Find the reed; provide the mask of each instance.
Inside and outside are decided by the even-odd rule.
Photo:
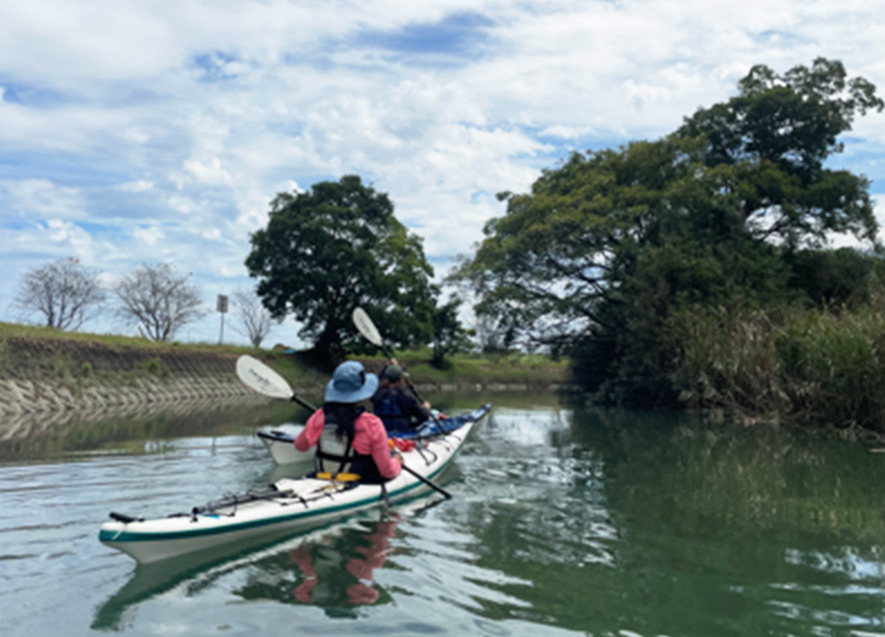
[[[765,311],[743,311],[687,309],[673,315],[667,332],[676,353],[671,378],[684,403],[694,407],[727,409],[750,419],[772,419],[802,424],[881,430],[885,430],[885,328],[885,303],[880,301],[851,311],[841,308],[810,310],[794,307]]]

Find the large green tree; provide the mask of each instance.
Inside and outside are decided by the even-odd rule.
[[[704,142],[703,159],[708,167],[715,168],[725,196],[734,199],[743,225],[752,236],[759,238],[775,237],[793,246],[821,241],[829,232],[847,232],[874,242],[877,228],[865,178],[843,170],[828,169],[824,165],[826,158],[844,149],[837,136],[850,129],[856,115],[883,108],[883,101],[875,94],[875,86],[863,78],[849,79],[841,62],[818,58],[810,68],[800,65],[780,75],[763,65],[757,65],[739,83],[739,94],[727,101],[695,112],[676,133],[678,137],[700,139]]]
[[[477,312],[500,319],[515,338],[578,355],[578,369],[588,390],[616,389],[617,397],[645,402],[659,400],[668,390],[668,369],[674,353],[665,348],[664,329],[672,311],[694,305],[764,305],[786,297],[791,279],[789,253],[818,245],[830,232],[847,232],[873,243],[877,229],[866,178],[824,166],[828,156],[841,150],[837,135],[850,129],[854,116],[883,106],[872,85],[862,78],[848,79],[841,63],[818,59],[811,67],[797,66],[781,76],[764,66],[756,66],[739,84],[738,96],[694,114],[674,133],[654,142],[636,141],[618,149],[574,154],[557,169],[545,170],[527,194],[501,194],[507,205],[505,216],[490,221],[475,255],[460,266],[455,276],[468,281],[481,296]]]
[[[358,176],[348,175],[336,182],[326,181],[315,184],[306,192],[279,194],[272,202],[267,227],[251,235],[252,250],[245,261],[250,275],[258,279],[257,293],[274,317],[281,318],[290,314],[303,325],[299,335],[313,344],[316,354],[323,360],[334,362],[350,347],[358,347],[361,342],[350,317],[355,306],[364,307],[388,339],[397,346],[430,341],[433,304],[432,269],[424,255],[421,239],[408,231],[394,216],[394,207],[388,196],[363,183]]]

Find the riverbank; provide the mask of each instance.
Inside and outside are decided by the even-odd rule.
[[[319,394],[329,375],[301,364],[298,357],[275,350],[258,350],[244,347],[197,344],[166,344],[119,336],[69,333],[51,329],[0,323],[0,438],[15,437],[19,428],[16,423],[38,416],[49,422],[68,420],[58,414],[124,411],[159,405],[175,405],[184,401],[226,400],[237,397],[265,404],[269,400],[256,394],[238,379],[235,370],[236,359],[245,353],[258,357],[281,373],[298,393]],[[556,389],[565,377],[565,365],[534,357],[517,357],[509,359],[454,358],[446,371],[433,369],[417,354],[404,353],[399,359],[409,371],[413,382],[423,391],[518,391]],[[369,371],[379,371],[385,362],[379,358],[362,359]]]

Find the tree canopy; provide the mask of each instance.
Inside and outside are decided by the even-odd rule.
[[[616,149],[574,154],[558,168],[544,171],[528,193],[498,195],[507,204],[505,216],[489,221],[475,255],[461,263],[454,276],[470,283],[481,299],[476,312],[500,319],[510,337],[576,355],[586,388],[597,391],[616,383],[619,395],[642,401],[658,400],[669,388],[668,367],[673,361],[665,331],[671,313],[695,305],[764,305],[786,300],[803,292],[792,269],[797,251],[819,248],[829,233],[848,232],[874,246],[877,227],[865,177],[825,167],[826,158],[842,149],[837,136],[850,129],[855,116],[884,107],[872,84],[861,78],[848,79],[841,63],[818,58],[811,67],[797,66],[781,76],[765,66],[755,66],[739,84],[736,97],[694,113],[677,131],[657,141],[637,141]]]
[[[316,352],[322,359],[334,359],[341,356],[347,348],[364,346],[350,319],[356,306],[364,307],[391,343],[401,346],[430,342],[435,292],[429,282],[434,272],[424,256],[421,238],[407,231],[394,215],[394,207],[388,196],[363,183],[359,176],[347,175],[337,182],[327,181],[314,184],[308,192],[280,193],[272,202],[267,227],[251,234],[252,250],[245,261],[250,275],[258,279],[257,293],[274,317],[292,316],[303,325],[299,335],[313,344]]]

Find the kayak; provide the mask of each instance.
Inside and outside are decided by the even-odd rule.
[[[383,485],[341,481],[311,477],[279,480],[265,489],[254,490],[161,518],[149,519],[111,512],[111,520],[101,526],[98,539],[108,546],[127,554],[141,564],[148,564],[223,545],[307,529],[326,524],[351,514],[388,503],[407,501],[425,494],[432,488],[448,494],[432,483],[461,451],[469,434],[490,409],[488,405],[480,409],[481,416],[465,422],[456,430],[430,437],[418,438],[413,450],[402,452],[404,469],[399,476]]]
[[[314,450],[310,449],[305,452],[298,451],[294,445],[294,440],[300,430],[293,431],[271,430],[269,431],[260,431],[256,434],[262,441],[276,463],[280,465],[304,463],[312,463],[314,458]],[[438,418],[438,424],[433,420],[429,420],[413,429],[406,431],[398,431],[389,435],[394,438],[408,440],[414,440],[433,437],[445,432],[454,431],[460,428],[467,423],[481,420],[490,411],[491,405],[487,404],[467,413],[445,418]]]

